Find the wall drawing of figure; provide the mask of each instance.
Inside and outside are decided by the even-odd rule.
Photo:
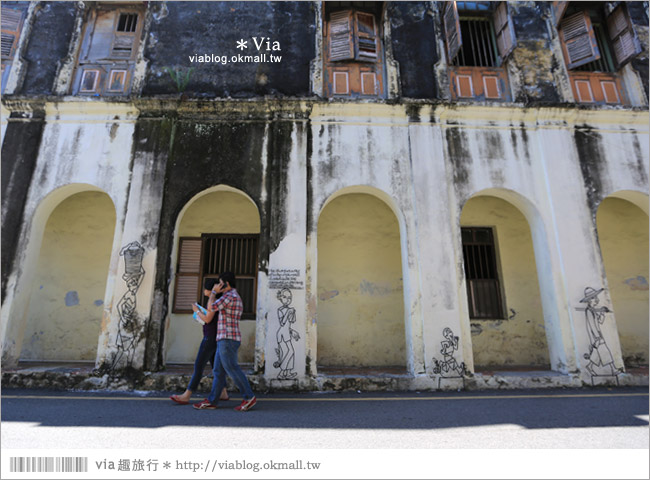
[[[454,335],[452,330],[448,327],[443,330],[443,337],[446,339],[441,342],[441,348],[440,353],[444,356],[441,361],[435,358],[433,360],[434,365],[432,374],[439,375],[438,382],[438,387],[440,388],[441,378],[463,378],[466,373],[466,366],[464,362],[459,362],[454,358],[454,354],[458,349],[459,341],[459,337]]]
[[[292,342],[300,340],[300,336],[297,331],[293,330],[292,326],[296,321],[296,313],[295,308],[291,306],[292,298],[292,291],[286,287],[278,291],[277,296],[278,300],[283,304],[278,308],[277,312],[279,323],[279,327],[276,334],[276,340],[278,345],[275,351],[279,359],[273,363],[273,367],[281,369],[277,377],[279,379],[294,379],[298,374],[293,370],[295,366],[295,350]]]
[[[592,378],[602,376],[614,376],[618,379],[617,375],[623,371],[615,367],[613,356],[602,333],[601,326],[606,320],[605,314],[611,312],[607,306],[597,307],[599,300],[598,296],[605,288],[601,288],[597,290],[591,287],[586,287],[584,291],[584,296],[579,303],[586,303],[587,307],[577,309],[585,311],[585,323],[589,340],[589,351],[582,356],[588,361],[586,368]]]
[[[136,347],[142,332],[136,309],[137,305],[137,293],[145,274],[142,264],[144,253],[144,249],[138,241],[127,244],[120,252],[120,256],[124,256],[125,264],[125,272],[122,277],[126,284],[127,290],[117,304],[117,310],[120,317],[116,339],[116,352],[111,363],[111,370],[115,369],[126,356],[125,366],[131,366]]]

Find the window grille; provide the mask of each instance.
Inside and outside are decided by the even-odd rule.
[[[463,41],[461,48],[452,63],[455,66],[493,67],[499,66],[499,57],[497,52],[496,39],[491,20],[487,18],[464,18],[460,17],[460,24],[461,34]]]
[[[118,22],[117,31],[120,32],[135,32],[136,30],[138,14],[122,13],[119,18]]]
[[[473,228],[461,228],[465,271],[470,317],[474,319],[500,319],[504,318],[502,298],[497,266],[496,253],[492,229],[487,227]]]
[[[191,303],[196,302],[203,303],[203,283],[206,278],[213,278],[226,271],[230,271],[235,274],[237,283],[236,288],[242,299],[244,307],[242,319],[255,319],[256,305],[258,262],[258,251],[259,235],[211,234],[205,234],[200,238],[181,238],[180,243],[174,309],[175,313],[186,313],[191,312]]]

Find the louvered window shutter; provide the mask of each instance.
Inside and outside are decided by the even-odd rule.
[[[621,3],[611,14],[607,19],[607,24],[610,38],[613,44],[616,60],[619,68],[623,66],[641,52],[642,48],[639,42],[625,6]]]
[[[358,42],[358,60],[375,61],[377,57],[377,36],[374,15],[368,13],[356,12],[355,15],[356,27]]]
[[[569,2],[567,1],[553,1],[552,7],[555,20],[555,26],[559,25],[568,6]]]
[[[337,61],[354,59],[354,47],[352,21],[352,10],[334,11],[330,16],[329,29],[330,61]]]
[[[509,13],[508,3],[504,1],[499,3],[494,16],[494,25],[496,33],[498,50],[502,60],[506,59],[513,50],[516,45],[516,39],[512,20]]]
[[[192,310],[191,304],[197,301],[200,287],[201,260],[202,242],[201,238],[180,238],[179,253],[173,312],[186,312]]]
[[[20,10],[5,6],[2,6],[0,13],[1,15],[1,37],[0,39],[1,55],[3,59],[8,59],[12,57],[14,49],[18,39],[21,25],[23,12]]]
[[[459,17],[457,9],[456,2],[452,1],[453,2],[446,2],[444,8],[444,15],[443,13],[447,46],[448,60],[450,64],[458,53],[462,45],[462,39],[461,35]]]
[[[585,64],[600,58],[600,53],[597,44],[591,21],[587,12],[581,12],[566,18],[561,22],[560,35],[563,47],[567,60],[568,68],[571,69]]]
[[[136,40],[136,36],[138,20],[138,15],[134,13],[121,13],[118,18],[111,51],[111,56],[121,58],[131,58]]]

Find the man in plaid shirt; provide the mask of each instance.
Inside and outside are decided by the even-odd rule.
[[[217,348],[213,365],[213,384],[209,397],[193,406],[197,409],[216,409],[219,394],[226,385],[226,374],[231,377],[243,396],[243,402],[234,410],[245,411],[250,409],[257,403],[249,383],[238,362],[237,353],[241,343],[241,334],[239,324],[243,311],[243,303],[235,288],[236,280],[232,272],[221,273],[219,284],[212,288],[210,299],[211,308],[207,316],[218,313],[217,332],[216,336]],[[221,297],[215,300],[217,294],[222,293]]]

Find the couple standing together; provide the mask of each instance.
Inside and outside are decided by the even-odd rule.
[[[216,409],[218,400],[228,400],[226,389],[226,375],[231,377],[243,396],[243,402],[234,409],[240,411],[250,410],[256,403],[256,399],[245,375],[238,363],[237,353],[241,343],[241,335],[239,323],[243,312],[243,304],[241,298],[235,289],[236,283],[235,275],[229,271],[221,274],[219,279],[207,279],[204,284],[204,294],[209,297],[207,313],[203,313],[195,303],[192,307],[198,317],[204,322],[203,331],[204,336],[196,358],[193,375],[185,392],[181,395],[173,395],[169,397],[176,403],[185,405],[189,403],[192,393],[198,386],[202,376],[205,364],[210,360],[213,366],[213,382],[211,391],[208,398],[192,406],[198,410]]]

